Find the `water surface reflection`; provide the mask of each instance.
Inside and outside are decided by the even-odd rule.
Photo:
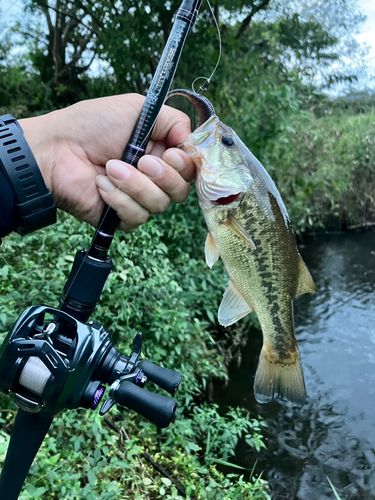
[[[375,499],[375,233],[368,233],[363,235],[342,235],[321,237],[308,240],[301,252],[319,289],[319,294],[302,296],[295,301],[295,313],[296,333],[301,353],[308,396],[307,404],[299,409],[277,402],[264,406],[256,403],[253,396],[252,385],[261,344],[261,336],[252,333],[243,354],[241,367],[233,366],[230,371],[230,383],[225,387],[216,385],[214,398],[220,405],[245,406],[254,414],[259,413],[267,422],[267,450],[259,460],[259,469],[263,470],[270,483],[274,499],[322,500],[334,498],[326,479],[327,474],[345,500]],[[243,444],[239,449],[239,462],[251,468],[254,457]]]

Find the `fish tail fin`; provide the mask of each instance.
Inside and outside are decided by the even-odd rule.
[[[287,400],[297,405],[303,405],[306,400],[306,392],[303,374],[298,348],[295,344],[295,348],[286,359],[282,358],[278,355],[277,351],[268,345],[262,348],[255,378],[254,387],[254,392],[256,400],[260,403],[267,403],[277,397],[284,400]]]

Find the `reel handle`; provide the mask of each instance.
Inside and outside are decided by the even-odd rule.
[[[149,392],[143,389],[131,382],[127,381],[121,381],[114,397],[117,403],[130,409],[140,414],[156,425],[163,428],[167,427],[174,417],[177,405],[176,401],[170,398]]]
[[[143,360],[141,363],[142,370],[148,379],[172,395],[173,395],[180,384],[181,380],[181,374],[175,371],[155,365],[155,364],[147,360]]]

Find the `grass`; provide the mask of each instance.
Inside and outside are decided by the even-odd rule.
[[[336,500],[342,500],[338,493],[337,492],[329,477],[327,476],[326,476],[332,490],[335,496]]]

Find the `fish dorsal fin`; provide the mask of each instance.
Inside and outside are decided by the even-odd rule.
[[[211,268],[216,263],[219,258],[219,252],[214,240],[210,232],[208,232],[205,244],[205,258],[207,265]]]
[[[218,319],[220,324],[225,327],[229,326],[233,324],[249,313],[253,310],[247,303],[231,282],[229,284],[225,292],[221,303],[219,308],[218,315]]]
[[[222,223],[232,230],[236,235],[248,244],[249,244],[255,251],[256,247],[251,237],[244,227],[242,225],[235,217],[233,214],[228,214],[227,220],[223,222]]]
[[[298,284],[296,296],[301,295],[305,293],[317,293],[317,288],[301,256],[299,254],[299,271]]]

